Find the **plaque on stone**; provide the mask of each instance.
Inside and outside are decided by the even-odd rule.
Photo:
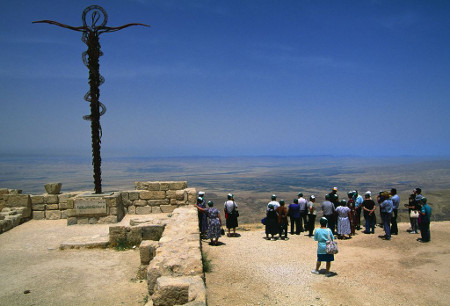
[[[98,197],[95,197],[91,198],[87,198],[75,199],[74,203],[74,207],[76,215],[80,216],[81,215],[102,215],[107,214],[107,210],[106,201],[105,199]]]

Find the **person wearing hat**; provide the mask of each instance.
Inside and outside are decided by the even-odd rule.
[[[268,240],[272,240],[270,239],[276,240],[275,235],[279,233],[278,219],[276,210],[274,205],[269,203],[268,208],[266,215],[266,222],[265,227],[266,239]],[[271,235],[271,237],[268,236]]]
[[[307,201],[304,197],[303,199],[303,193],[301,192],[299,193],[298,194],[298,201],[300,212],[300,231],[302,232],[306,230],[307,224]]]
[[[354,192],[356,191],[351,191],[347,193],[348,197],[348,199],[347,201],[343,200],[340,201],[341,204],[340,205],[346,206],[350,209],[350,213],[348,215],[350,223],[350,225],[351,235],[355,235],[356,214],[356,211],[354,197]],[[338,211],[337,207],[336,210],[337,211]],[[338,217],[338,221],[339,223],[339,219]]]
[[[277,195],[273,194],[271,197],[271,201],[268,203],[267,207],[267,211],[269,211],[269,205],[273,205],[275,210],[280,206],[279,202],[277,200]]]
[[[339,195],[337,193],[338,189],[337,187],[333,187],[331,193],[329,193],[330,198],[329,201],[333,203],[335,208],[339,206],[340,205],[339,200]]]
[[[204,192],[200,192],[198,193],[197,204],[198,211],[199,231],[201,232],[201,236],[205,238],[208,226],[207,220],[207,216],[204,210],[206,209],[206,202],[204,198],[205,193]]]
[[[204,209],[200,207],[198,209],[204,213],[208,216],[208,223],[207,236],[211,241],[210,245],[218,245],[218,239],[220,238],[221,234],[221,228],[222,224],[220,216],[220,213],[218,209],[214,207],[213,208],[214,204],[212,201],[208,201],[207,206],[208,204],[208,208]]]
[[[330,194],[326,194],[325,196],[325,200],[322,204],[321,207],[323,214],[323,215],[328,221],[327,223],[334,235],[335,231],[335,208],[334,204],[330,201]]]
[[[423,243],[430,242],[430,232],[431,212],[431,208],[427,202],[427,198],[426,197],[422,197],[421,201],[420,199],[421,204],[421,208],[420,212],[419,223],[421,235],[421,240],[419,237],[418,241]]]
[[[314,195],[311,195],[307,206],[308,222],[307,228],[309,231],[309,232],[308,236],[311,237],[313,236],[314,226],[315,226],[316,212],[314,205],[316,199]]]
[[[321,262],[324,261],[326,262],[326,269],[325,276],[329,277],[334,275],[330,271],[331,265],[331,261],[334,261],[334,254],[326,254],[326,243],[329,239],[334,240],[334,237],[329,228],[327,228],[327,220],[324,216],[320,220],[320,228],[317,228],[314,233],[314,240],[318,242],[317,257],[316,265],[315,269],[310,272],[316,274],[320,274],[319,270],[321,265]]]
[[[238,206],[236,202],[235,203],[233,194],[229,193],[227,196],[227,200],[224,204],[224,209],[226,221],[226,226],[228,230],[228,234],[226,235],[229,237],[238,235],[236,233],[236,229],[238,226],[238,212],[237,210]],[[231,229],[234,230],[232,234],[230,233]]]
[[[298,198],[294,199],[292,204],[289,205],[288,210],[288,215],[290,218],[290,234],[292,235],[297,234],[295,235],[300,235],[300,207],[298,203]],[[295,227],[295,232],[294,229],[294,225]]]

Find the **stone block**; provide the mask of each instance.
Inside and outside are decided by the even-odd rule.
[[[33,211],[33,219],[37,220],[41,220],[45,219],[45,212],[43,211]]]
[[[68,216],[68,218],[77,216],[75,209],[68,209],[65,211],[67,218]]]
[[[90,219],[89,217],[89,224],[97,224],[97,219],[95,217],[91,217]]]
[[[45,204],[45,209],[48,210],[59,210],[59,205],[57,204]]]
[[[138,190],[159,191],[160,189],[160,183],[158,182],[135,182],[135,189]]]
[[[102,215],[106,215],[108,212],[106,201],[106,199],[99,197],[78,197],[74,203],[74,208],[78,216],[83,216]]]
[[[45,184],[44,187],[47,193],[50,194],[55,195],[60,193],[61,191],[62,183],[47,183],[49,184]]]
[[[161,205],[160,208],[163,213],[172,213],[177,207],[178,206],[168,205]]]
[[[7,197],[6,202],[6,206],[9,207],[30,207],[31,205],[31,200],[29,196],[30,195],[13,194],[9,194]]]
[[[130,192],[128,193],[129,195],[129,200],[131,201],[138,200],[139,198],[139,192],[135,191]]]
[[[58,210],[49,210],[45,211],[45,216],[47,220],[57,220],[61,219],[61,212]]]
[[[121,200],[120,194],[115,195],[106,197],[105,196],[106,203],[108,207],[117,207],[119,204]]]
[[[59,208],[62,209],[73,209],[74,207],[74,199],[68,199],[68,200],[64,202],[60,202],[59,204]]]
[[[0,233],[5,232],[13,228],[13,221],[9,219],[3,219],[5,220],[0,220]]]
[[[20,214],[21,214],[22,218],[26,219],[31,217],[32,209],[28,207],[18,207],[20,208],[15,208],[16,211]]]
[[[20,214],[16,214],[18,215],[10,215],[4,218],[6,219],[3,220],[11,220],[13,225],[13,227],[15,227],[19,225],[20,223],[20,221],[22,217]]]
[[[169,199],[163,199],[161,200],[148,200],[148,205],[152,206],[169,205],[170,203]]]
[[[162,213],[161,208],[160,210],[160,206],[153,206],[152,209],[152,214],[158,214]]]
[[[140,243],[139,247],[141,264],[144,265],[148,265],[151,260],[153,259],[156,254],[156,250],[158,247],[158,241],[144,240]]]
[[[169,189],[172,190],[182,190],[188,188],[187,181],[172,181],[174,182],[169,182]]]
[[[129,206],[127,209],[128,214],[136,214],[136,207],[134,206]]]
[[[56,195],[50,194],[52,195],[48,194],[50,195],[45,195],[44,198],[44,203],[49,204],[56,204],[60,201],[58,201],[58,196]]]
[[[31,200],[31,203],[34,204],[43,204],[44,202],[44,197],[42,196],[38,196],[32,195],[30,196]]]
[[[176,195],[175,199],[179,201],[186,201],[187,199],[187,192],[186,194],[185,190],[176,190]]]
[[[35,211],[41,211],[45,210],[45,204],[33,204],[32,206],[32,210]]]
[[[150,206],[146,206],[142,207],[136,207],[135,212],[135,214],[141,215],[144,214],[151,214],[152,212],[152,207]]]
[[[148,204],[146,200],[137,200],[132,203],[136,206],[147,206]]]
[[[67,212],[66,214],[67,210],[62,210],[61,213],[61,219],[67,219]]]
[[[160,190],[163,191],[168,191],[169,189],[169,183],[167,182],[160,182]]]
[[[195,188],[188,188],[184,190],[187,192],[188,203],[194,205],[196,204],[197,193]]]
[[[186,304],[189,300],[189,282],[184,278],[176,277],[162,276],[157,279],[155,288],[155,292],[152,297],[153,303],[155,306],[168,305],[181,305]]]
[[[120,221],[119,219],[118,221],[118,216],[111,215],[109,216],[103,217],[99,217],[98,222],[99,224],[103,224],[116,223]]]
[[[136,278],[139,280],[144,280],[146,278],[147,270],[148,266],[146,265],[140,265],[138,269],[138,271],[136,275]],[[148,305],[147,303],[146,305]]]
[[[89,224],[89,218],[78,218],[77,220],[77,224]]]
[[[165,199],[166,195],[165,191],[141,191],[139,196],[141,200],[152,200]]]
[[[111,207],[110,209],[110,213],[109,214],[111,215],[115,215],[116,217],[117,213],[117,208],[115,207]]]
[[[68,218],[67,219],[67,223],[68,227],[69,225],[73,225],[77,224],[77,218],[75,217],[70,217]]]

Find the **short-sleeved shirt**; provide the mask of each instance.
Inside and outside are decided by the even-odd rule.
[[[307,200],[302,197],[301,196],[298,200],[298,203],[300,207],[300,211],[302,212],[306,211],[307,205]]]
[[[288,210],[289,208],[289,213],[290,217],[298,219],[299,217],[300,219],[300,213],[299,204],[295,203],[293,203],[289,205]]]
[[[224,203],[224,209],[226,209],[227,213],[231,214],[233,211],[233,210],[238,208],[238,206],[236,202],[232,200],[229,200]]]
[[[307,211],[310,216],[311,214],[311,210],[310,210],[312,207],[312,215],[316,215],[316,211],[314,206],[314,202],[310,201],[309,200],[307,207]]]
[[[391,197],[391,200],[393,204],[393,209],[398,209],[400,204],[400,198],[396,193],[395,195]]]
[[[326,251],[326,241],[328,241],[328,238],[329,236],[331,240],[334,240],[334,237],[330,229],[326,228],[327,229],[317,228],[314,233],[314,240],[317,241],[318,241],[318,248],[317,253],[320,254],[327,254]]]
[[[422,220],[427,223],[430,223],[431,212],[431,208],[428,204],[424,204],[426,205],[423,205],[421,210],[422,214],[426,214],[424,215],[422,215]]]
[[[275,211],[280,205],[278,201],[272,201],[268,203],[267,207],[267,211],[269,211],[269,205],[273,205]]]
[[[334,214],[335,208],[332,202],[328,201],[324,201],[322,204],[322,209],[323,213],[325,216]]]
[[[364,200],[362,196],[360,195],[358,195],[355,200],[355,208],[359,208],[363,202]]]
[[[380,204],[381,212],[390,213],[392,213],[393,209],[393,206],[392,201],[393,200],[387,199]]]

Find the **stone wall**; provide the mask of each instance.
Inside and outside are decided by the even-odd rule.
[[[0,233],[7,231],[20,224],[30,219],[32,215],[31,201],[29,195],[23,195],[21,190],[12,189],[8,189],[2,188],[0,191]]]

